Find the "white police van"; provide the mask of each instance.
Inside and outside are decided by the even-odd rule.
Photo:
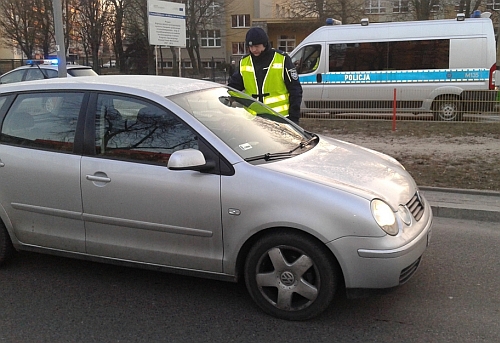
[[[319,28],[303,40],[290,54],[297,68],[304,93],[302,113],[329,113],[365,111],[376,112],[392,111],[395,98],[398,113],[406,112],[418,114],[432,112],[436,120],[460,120],[465,111],[487,111],[493,108],[495,97],[493,75],[496,69],[496,47],[492,21],[487,13],[483,13],[482,17],[465,19],[462,13],[456,19],[403,22],[369,23],[365,18],[360,25],[327,25]]]

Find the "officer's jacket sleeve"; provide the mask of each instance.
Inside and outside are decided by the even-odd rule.
[[[230,77],[228,82],[228,86],[236,89],[240,91],[243,91],[244,89],[244,85],[242,75],[241,76],[239,65],[238,65],[235,71]]]
[[[302,100],[302,89],[295,66],[288,55],[286,55],[285,58],[284,78],[287,89],[289,93],[289,99],[290,105],[289,112],[289,116],[292,121],[297,122],[300,117],[300,108]]]

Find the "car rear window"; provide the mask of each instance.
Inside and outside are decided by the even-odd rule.
[[[67,70],[68,74],[74,77],[85,76],[96,76],[98,75],[93,69],[89,68],[73,68]]]

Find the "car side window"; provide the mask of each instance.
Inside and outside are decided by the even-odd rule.
[[[32,67],[32,68],[28,70],[25,79],[27,81],[35,80],[39,80],[47,78],[54,78],[58,76],[58,71],[51,69],[45,69],[41,70],[37,67]]]
[[[114,95],[100,94],[98,98],[96,117],[96,153],[101,156],[137,162],[166,165],[171,154],[178,150],[189,148],[198,149],[197,135],[192,131],[172,113],[165,109],[147,102],[137,99]]]
[[[23,76],[25,72],[25,69],[23,69],[19,70],[13,71],[7,74],[0,78],[0,83],[3,84],[18,82],[22,81]]]
[[[57,92],[53,93],[22,94],[17,97],[5,117],[1,130],[0,141],[4,143],[47,150],[72,152],[73,150],[77,122],[84,94],[80,93]]]

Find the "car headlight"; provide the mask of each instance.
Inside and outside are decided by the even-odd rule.
[[[371,203],[371,210],[374,218],[377,223],[381,228],[383,230],[388,234],[393,236],[397,234],[399,230],[395,215],[391,208],[388,204],[383,201],[379,199],[374,199]]]
[[[411,223],[411,218],[412,218],[411,214],[409,210],[406,206],[402,205],[400,205],[398,209],[398,213],[400,217],[403,222],[404,223],[409,226]]]

